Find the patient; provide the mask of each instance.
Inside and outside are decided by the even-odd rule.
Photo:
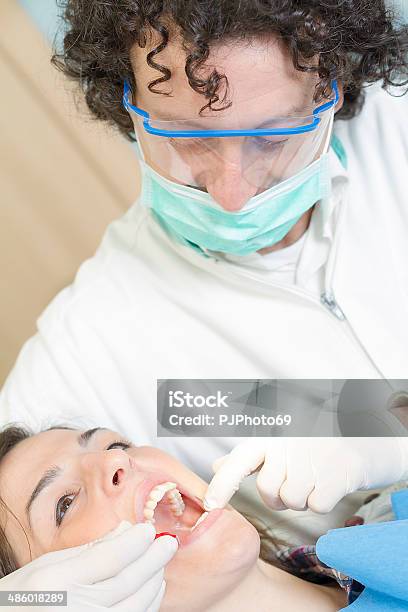
[[[150,516],[146,502],[153,487],[164,482],[175,482],[185,504],[184,514],[177,517],[169,502],[171,494],[166,494],[154,510],[156,532],[167,531],[177,533],[181,542],[178,551],[164,571],[167,585],[161,611],[187,611],[236,612],[254,609],[254,600],[258,612],[277,610],[291,612],[306,610],[333,612],[347,605],[347,594],[336,584],[329,586],[307,582],[259,559],[260,537],[253,525],[231,507],[214,510],[191,532],[192,527],[203,512],[201,500],[206,490],[206,483],[171,456],[153,447],[136,447],[116,433],[107,429],[92,429],[85,432],[68,428],[53,428],[34,435],[20,428],[10,426],[0,434],[0,493],[2,502],[0,533],[0,563],[5,575],[44,553],[86,543],[99,538],[116,527],[120,521],[142,522]],[[47,470],[52,478],[33,500],[27,517],[26,507],[39,480]]]

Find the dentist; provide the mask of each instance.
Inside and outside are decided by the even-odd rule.
[[[329,513],[343,495],[408,477],[408,454],[405,441],[338,439],[335,445],[325,439],[307,440],[300,445],[276,439],[245,442],[235,448],[234,438],[156,438],[156,379],[215,378],[321,378],[406,379],[408,372],[408,225],[406,184],[408,149],[407,31],[385,8],[383,0],[352,0],[347,3],[276,0],[232,2],[129,2],[65,0],[67,28],[63,52],[54,56],[53,63],[79,84],[95,117],[112,125],[133,143],[142,171],[141,195],[125,215],[110,225],[95,256],[82,265],[73,284],[58,295],[38,320],[38,333],[25,344],[0,396],[1,422],[22,421],[37,431],[52,419],[92,422],[121,431],[143,444],[154,444],[173,454],[209,480],[212,461],[231,452],[217,467],[216,479],[208,492],[207,505],[224,505],[244,476],[261,466],[260,494],[271,508],[311,509]],[[61,551],[49,559],[50,567],[75,567],[78,552]],[[47,577],[28,565],[19,570],[29,583],[43,589]],[[22,582],[11,573],[4,588],[19,588]],[[336,487],[328,487],[332,461],[336,461]],[[155,571],[166,564],[166,553],[157,552]],[[100,607],[119,605],[100,601]]]

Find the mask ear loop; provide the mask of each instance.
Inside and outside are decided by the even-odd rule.
[[[343,222],[349,201],[349,186],[347,182],[343,187],[342,202],[338,205],[340,206],[338,220],[337,218],[336,228],[330,253],[326,265],[324,276],[324,291],[321,296],[321,298],[325,297],[330,299],[334,299],[331,283],[334,274],[334,270],[337,262],[337,247],[343,227]],[[331,123],[330,136],[331,138],[335,112],[334,107],[333,109]]]
[[[136,149],[137,154],[140,161],[143,161],[146,165],[146,162],[143,151],[138,138],[137,138],[134,144]]]
[[[333,109],[335,108],[331,109],[331,116],[328,127],[328,132],[326,138],[325,144],[323,148],[323,152],[322,155],[326,153],[329,149],[332,136],[334,120],[335,110]]]
[[[331,112],[329,123],[327,127],[327,133],[324,146],[321,154],[319,158],[319,162],[324,165],[328,170],[324,173],[325,179],[328,183],[328,193],[322,197],[322,201],[331,197],[331,180],[329,176],[328,169],[329,164],[328,153],[330,147],[333,129],[334,119],[334,107]]]
[[[140,138],[138,133],[138,129],[136,123],[136,121],[134,121],[134,133],[136,140],[134,144],[134,145],[136,152],[138,158],[146,164],[146,160],[143,151],[142,147],[140,143]]]

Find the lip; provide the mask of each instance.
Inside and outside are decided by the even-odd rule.
[[[177,488],[183,496],[187,497],[195,505],[204,512],[204,508],[202,500],[188,491],[170,475],[163,472],[158,473],[154,473],[143,480],[135,489],[135,496],[136,502],[135,506],[136,514],[136,522],[145,522],[143,511],[148,497],[152,489],[158,485],[167,482],[174,482]]]
[[[161,472],[150,475],[141,482],[135,489],[135,511],[137,523],[145,522],[143,511],[148,497],[152,489],[156,486],[165,482],[174,482],[183,497],[187,498],[190,504],[195,505],[202,513],[205,512],[203,502],[200,498],[186,490],[187,489],[168,474]],[[191,532],[186,529],[179,529],[175,528],[172,530],[178,537],[180,543],[178,547],[183,548],[193,543],[207,531],[223,513],[224,509],[217,508],[209,512],[206,518]]]
[[[225,511],[224,509],[218,508],[209,512],[207,517],[192,531],[185,535],[181,538],[179,537],[180,543],[180,547],[183,548],[189,546],[197,540],[211,528],[212,526]],[[179,536],[178,530],[176,528],[175,534]]]

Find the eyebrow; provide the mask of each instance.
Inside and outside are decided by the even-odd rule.
[[[40,494],[42,492],[54,482],[57,477],[61,475],[62,469],[58,466],[53,466],[45,471],[32,492],[28,501],[25,509],[29,524],[31,529],[30,514],[31,508],[33,503]],[[83,448],[85,448],[94,434],[101,430],[107,430],[107,428],[99,427],[95,427],[80,434],[77,438],[77,443]]]

